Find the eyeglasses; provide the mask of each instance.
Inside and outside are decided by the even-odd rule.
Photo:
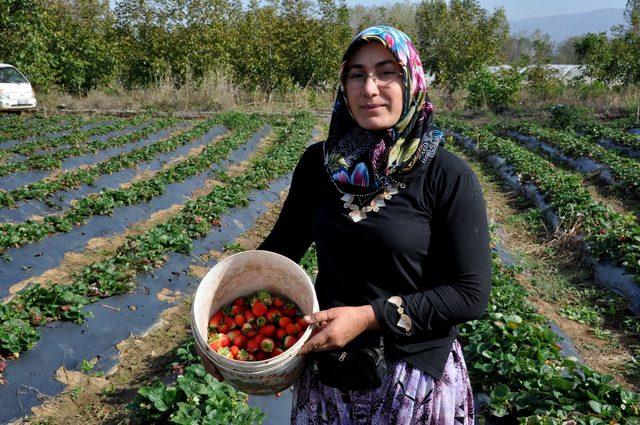
[[[403,74],[402,72],[387,70],[375,72],[376,73],[354,72],[346,74],[345,79],[345,85],[349,88],[358,89],[364,87],[368,78],[371,77],[378,87],[387,87],[398,80]]]

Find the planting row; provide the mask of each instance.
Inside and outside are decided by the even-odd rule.
[[[175,120],[167,119],[150,121],[145,115],[129,120],[122,120],[112,124],[108,124],[51,140],[46,139],[34,142],[34,145],[28,145],[27,150],[36,149],[35,145],[43,144],[50,147],[64,145],[69,145],[62,149],[51,152],[42,152],[32,156],[23,161],[15,161],[0,165],[0,177],[12,173],[33,170],[51,170],[61,167],[63,159],[84,154],[92,153],[109,148],[123,145],[132,141],[128,134],[118,136],[114,135],[106,140],[90,140],[90,137],[123,129],[127,127],[143,125],[148,128],[157,130],[157,123],[161,122],[164,126],[175,124]]]
[[[228,131],[224,126],[215,127],[203,136],[191,141],[187,133],[198,121],[188,123],[188,127],[176,132],[176,128],[165,129],[140,140],[141,146],[131,150],[127,150],[103,160],[96,164],[77,168],[31,184],[27,184],[0,196],[0,205],[10,201],[10,206],[0,207],[0,221],[17,222],[26,220],[34,215],[43,216],[57,213],[72,206],[76,200],[102,190],[119,187],[138,178],[143,175],[148,176],[164,167],[168,163],[172,163],[211,142],[215,138]]]
[[[277,122],[276,141],[263,156],[253,161],[248,171],[237,177],[219,176],[224,185],[215,186],[208,194],[187,202],[179,213],[166,221],[156,225],[143,234],[129,237],[123,245],[111,256],[88,266],[73,276],[71,282],[65,285],[54,284],[46,287],[36,284],[20,292],[13,298],[0,306],[0,352],[15,355],[29,348],[39,338],[34,327],[48,321],[60,319],[81,322],[85,316],[82,306],[104,297],[125,293],[133,288],[135,277],[162,265],[168,252],[189,253],[192,246],[192,239],[204,237],[218,223],[220,216],[231,208],[246,205],[250,190],[263,188],[266,183],[289,171],[295,164],[310,137],[310,130],[314,120],[306,114],[295,115],[293,122],[288,127],[284,121]],[[227,114],[224,124],[229,127],[244,128],[246,131],[237,130],[236,137],[247,137],[259,119],[236,114]]]
[[[20,140],[10,146],[4,146],[0,152],[0,156],[5,157],[14,154],[28,156],[39,151],[48,151],[65,146],[76,145],[85,142],[91,136],[103,134],[123,128],[128,125],[131,125],[131,120],[114,119],[110,117],[98,117],[84,124],[81,128],[76,128],[73,132],[49,133],[42,137],[29,140]]]
[[[141,162],[150,160],[158,154],[168,152],[191,141],[193,137],[192,132],[188,131],[165,140],[161,140],[150,145],[141,147],[130,151],[121,153],[113,157],[89,167],[66,171],[51,178],[44,179],[18,188],[10,191],[0,191],[0,206],[6,207],[15,205],[16,202],[31,199],[43,200],[59,191],[77,187],[82,184],[92,185],[96,177],[105,174],[110,174],[126,168],[130,168]],[[132,133],[122,136],[122,139],[133,140],[138,140],[174,122],[161,120],[154,124]]]
[[[12,119],[3,120],[0,124],[0,143],[10,140],[17,140],[35,136],[50,132],[57,132],[72,129],[90,121],[81,116],[54,115],[46,118],[39,116],[26,120],[19,117]]]
[[[609,260],[624,267],[637,277],[640,272],[640,226],[634,216],[616,213],[604,205],[594,201],[583,185],[581,176],[557,168],[553,164],[511,141],[496,136],[486,129],[475,128],[456,120],[440,118],[439,122],[443,127],[477,141],[478,151],[484,155],[495,155],[504,159],[517,175],[521,182],[533,183],[541,192],[557,214],[559,221],[565,230],[580,229],[591,254],[597,258]]]
[[[94,215],[110,215],[115,208],[147,201],[165,192],[167,185],[175,182],[179,182],[206,170],[213,164],[225,158],[231,150],[244,140],[245,132],[253,132],[263,123],[257,117],[252,120],[245,127],[238,130],[243,136],[227,137],[220,142],[209,145],[199,154],[177,162],[149,178],[132,183],[129,187],[116,189],[109,189],[79,200],[72,208],[59,215],[46,216],[42,221],[29,220],[19,223],[0,223],[0,249],[8,247],[17,247],[40,240],[52,234],[69,231],[75,226],[85,222],[90,217]],[[214,119],[205,122],[195,127],[190,133],[192,139],[200,137],[218,122]]]
[[[636,197],[640,197],[640,162],[624,156],[614,151],[608,150],[594,142],[590,138],[577,136],[572,132],[549,129],[533,123],[518,122],[520,123],[508,123],[498,126],[499,130],[513,131],[536,138],[541,142],[550,144],[558,149],[567,156],[575,158],[590,158],[602,165],[606,165],[615,181]]]
[[[629,148],[640,152],[640,135],[628,131],[610,127],[605,125],[590,124],[582,127],[581,130],[585,135],[597,140],[598,139],[603,139],[612,141],[620,146]]]

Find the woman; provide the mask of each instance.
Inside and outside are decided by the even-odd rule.
[[[334,107],[327,141],[309,146],[296,167],[290,190],[276,225],[259,248],[281,253],[298,263],[313,241],[317,250],[319,272],[315,285],[321,310],[307,319],[319,329],[300,351],[315,358],[332,351],[349,353],[368,345],[376,346],[379,335],[383,336],[386,370],[380,386],[369,390],[335,388],[321,384],[322,372],[311,361],[295,386],[292,423],[473,424],[473,397],[455,325],[481,317],[486,307],[490,286],[491,271],[486,210],[477,178],[465,162],[441,147],[443,134],[432,126],[432,106],[428,99],[423,69],[415,48],[406,34],[391,27],[375,26],[360,32],[348,47],[340,69],[341,85]]]

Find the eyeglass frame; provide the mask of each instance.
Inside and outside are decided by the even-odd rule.
[[[352,87],[356,89],[361,89],[366,85],[366,81],[371,78],[376,86],[384,88],[389,87],[394,81],[380,85],[380,79],[375,75],[384,72],[391,72],[404,79],[405,74],[401,71],[395,71],[386,70],[378,72],[372,72],[366,73],[362,71],[358,71],[355,73],[367,74],[364,80],[356,86]],[[347,72],[342,75],[343,84],[346,89],[348,85],[349,72]]]

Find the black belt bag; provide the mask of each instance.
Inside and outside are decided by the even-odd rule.
[[[380,347],[367,347],[349,351],[340,351],[318,352],[314,353],[314,371],[323,385],[339,389],[344,391],[351,390],[370,390],[380,387],[384,379],[387,369],[387,365],[384,356],[384,338],[380,337]]]

